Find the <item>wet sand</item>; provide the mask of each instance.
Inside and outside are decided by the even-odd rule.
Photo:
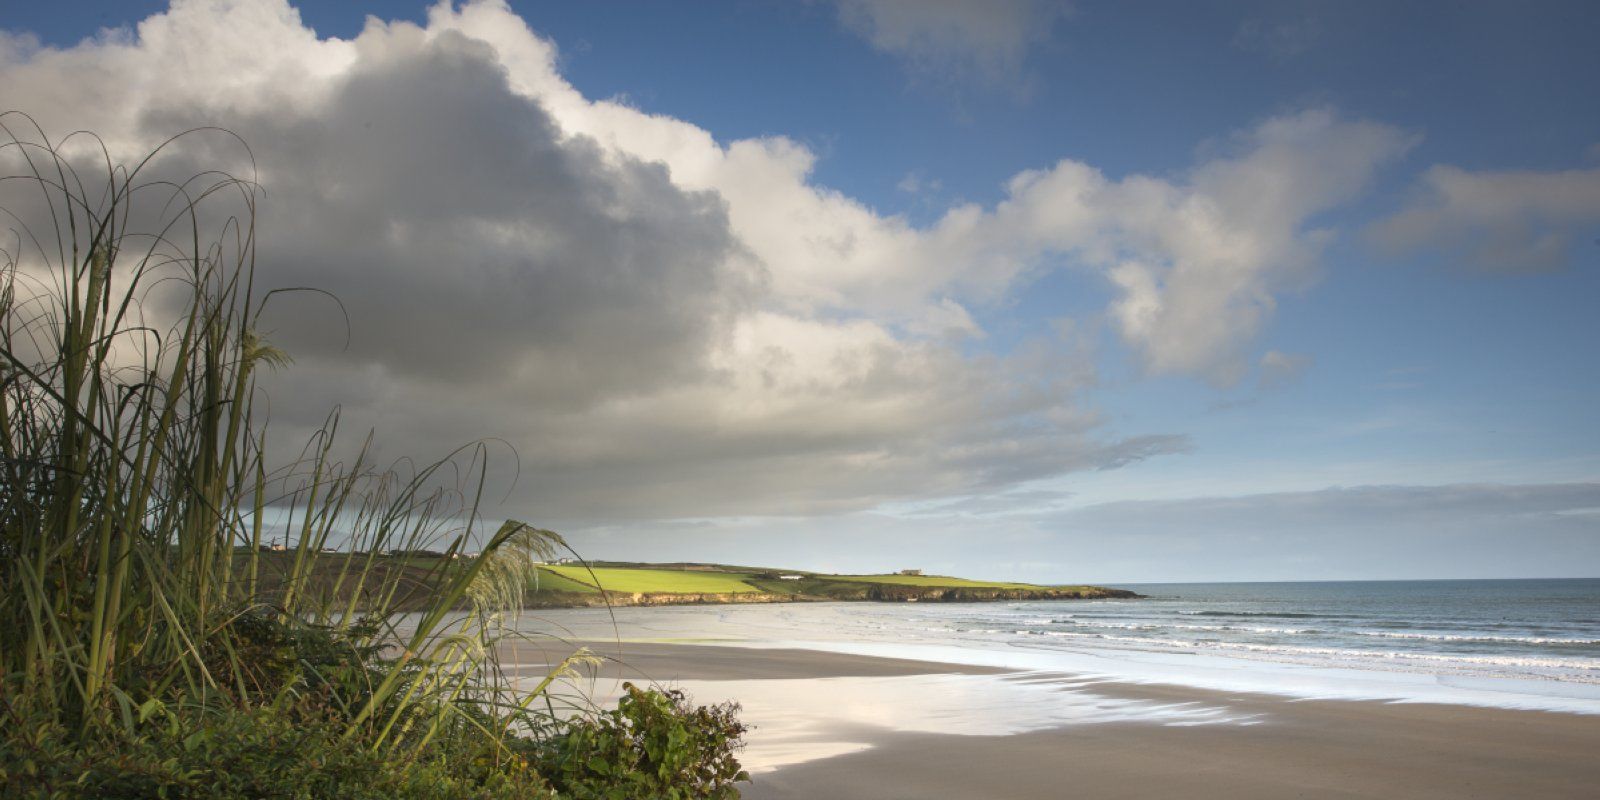
[[[584,671],[603,680],[617,679],[668,683],[689,680],[784,680],[835,677],[880,677],[929,674],[1001,674],[1007,670],[989,667],[931,663],[925,661],[842,654],[802,649],[673,644],[646,642],[551,642],[543,644],[523,642],[501,646],[502,662],[509,664],[520,663],[540,666],[556,662],[579,647],[586,647],[606,661],[598,670],[590,669]]]
[[[1086,725],[1001,737],[887,734],[871,750],[785,767],[759,776],[744,796],[756,800],[784,798],[1059,798],[1071,796],[1102,798],[1592,798],[1600,795],[1600,719],[1553,713],[1344,701],[1299,703],[1260,697],[1236,699],[1234,704],[1259,708],[1269,719],[1254,726],[1175,727],[1137,723]]]
[[[913,732],[842,719],[832,736],[858,743],[854,751],[760,771],[743,793],[753,800],[793,798],[871,798],[875,800],[963,798],[1161,797],[1212,798],[1600,798],[1600,716],[1442,705],[1343,701],[1297,701],[1274,696],[1215,692],[1184,687],[1077,681],[1073,676],[1011,673],[991,669],[800,650],[629,643],[622,646],[624,665],[608,664],[601,675],[683,684],[703,695],[723,681],[737,681],[746,692],[758,680],[779,688],[814,679],[974,676],[973,680],[1009,680],[1159,708],[1218,707],[1243,724],[1165,724],[1153,721],[1072,724],[1003,736]],[[816,713],[816,697],[806,697],[794,707]],[[617,653],[617,643],[595,643],[596,651]]]

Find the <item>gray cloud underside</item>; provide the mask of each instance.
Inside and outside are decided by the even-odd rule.
[[[195,124],[228,126],[251,143],[265,193],[260,209],[260,283],[326,288],[348,308],[351,337],[331,305],[309,295],[278,297],[263,324],[297,362],[265,384],[282,453],[339,405],[348,431],[377,427],[382,456],[434,457],[476,437],[501,437],[515,447],[525,471],[508,512],[557,519],[839,511],[896,500],[977,494],[1074,470],[1107,468],[1187,447],[1181,435],[1112,435],[1090,402],[1096,356],[1080,336],[1043,334],[1012,352],[974,355],[982,330],[968,309],[1001,309],[1047,270],[1065,270],[1114,294],[1103,315],[1144,370],[1237,384],[1280,296],[1314,281],[1319,252],[1337,233],[1316,227],[1318,216],[1350,202],[1415,139],[1391,127],[1315,108],[1259,121],[1177,176],[1110,176],[1070,158],[1011,177],[1002,203],[958,206],[924,228],[811,182],[815,154],[783,136],[722,143],[690,123],[580,96],[557,72],[555,50],[498,1],[434,6],[425,26],[374,22],[354,41],[319,39],[283,1],[181,0],[166,14],[67,50],[42,48],[20,36],[0,37],[0,105],[34,112],[50,131],[94,129],[120,159],[135,158],[173,132]],[[157,167],[173,177],[198,168],[247,169],[235,146],[204,136],[178,144]],[[1010,53],[1016,37],[1001,30],[994,46]]]
[[[1228,497],[1106,503],[1068,512],[1060,518],[1063,522],[1108,527],[1124,531],[1171,529],[1180,519],[1190,530],[1279,530],[1310,525],[1352,526],[1379,523],[1407,523],[1465,517],[1512,519],[1538,515],[1600,513],[1600,483],[1526,485],[1504,484],[1466,484],[1435,486],[1384,486],[1336,487],[1323,490]]]
[[[744,513],[797,514],[865,508],[889,500],[983,490],[1075,470],[1110,468],[1186,446],[1181,436],[1105,437],[1080,395],[1094,380],[1089,355],[1066,343],[1000,356],[969,356],[943,336],[921,338],[860,313],[810,310],[772,283],[775,264],[756,257],[730,218],[730,190],[686,185],[663,160],[636,156],[556,118],[550,103],[517,91],[507,51],[454,28],[375,27],[353,43],[318,42],[277,4],[184,4],[141,28],[139,39],[115,38],[60,52],[17,46],[4,54],[8,104],[35,107],[47,128],[95,128],[124,159],[188,126],[221,125],[249,141],[260,185],[258,283],[324,289],[341,300],[349,321],[317,295],[278,296],[262,322],[265,334],[295,358],[293,366],[262,381],[277,453],[285,457],[337,406],[351,448],[369,426],[377,430],[376,463],[409,455],[426,461],[480,436],[504,439],[522,469],[503,513],[562,521]],[[202,134],[173,144],[146,172],[151,181],[218,167],[249,175],[240,147],[225,136]],[[225,52],[238,41],[209,42],[207,33],[251,40],[250,53],[303,50],[301,57],[230,74]],[[495,448],[499,491],[509,478],[511,455]],[[142,97],[136,87],[164,76],[169,90]],[[505,14],[487,3],[469,13]],[[124,80],[127,94],[104,93]]]
[[[1240,497],[1102,504],[1058,515],[1040,523],[1040,529],[1073,545],[1080,558],[1101,563],[1105,573],[1182,580],[1217,580],[1585,576],[1600,570],[1600,483],[1535,485],[1372,486]]]
[[[587,529],[577,538],[598,557],[645,553],[664,558],[713,558],[821,569],[886,570],[914,567],[943,573],[1060,582],[1287,580],[1591,576],[1600,570],[1600,483],[1529,485],[1373,486],[1272,494],[1108,503],[1067,510],[1056,507],[1065,498],[1054,492],[1017,492],[980,503],[956,503],[911,517],[861,513],[809,520],[748,520],[678,529],[670,540],[656,536],[656,529]]]

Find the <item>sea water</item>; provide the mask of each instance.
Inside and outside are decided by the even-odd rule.
[[[920,608],[909,615],[961,637],[990,637],[1045,648],[1053,646],[1033,639],[1055,640],[1063,647],[1090,645],[1098,648],[1191,653],[1322,666],[1422,672],[1444,675],[1507,677],[1600,684],[1600,579],[1579,580],[1477,580],[1195,584],[1153,584],[1128,586],[1147,597],[1138,600],[1024,603],[951,609]]]
[[[983,603],[836,603],[550,611],[545,616],[580,637],[713,643],[758,647],[787,646],[1086,675],[1101,679],[1180,684],[1227,691],[1255,691],[1302,697],[1434,702],[1600,713],[1600,579],[1126,585],[1146,597],[1138,599]]]

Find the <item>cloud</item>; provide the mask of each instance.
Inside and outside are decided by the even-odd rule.
[[[1309,17],[1275,20],[1252,16],[1242,21],[1236,31],[1232,42],[1234,46],[1244,50],[1262,53],[1277,61],[1287,61],[1306,52],[1316,45],[1323,33],[1323,26],[1319,20]]]
[[[1263,355],[1259,363],[1260,376],[1258,388],[1265,390],[1281,388],[1295,382],[1314,362],[1314,358],[1308,354],[1291,354],[1271,349]]]
[[[920,567],[933,572],[1046,582],[1193,581],[1559,577],[1593,576],[1600,567],[1600,483],[1520,485],[1482,484],[1372,486],[1238,496],[1107,503],[1063,509],[1073,499],[1053,492],[1025,490],[953,502],[908,514],[855,513],[822,518],[728,520],[663,537],[658,528],[586,530],[580,536],[597,557],[726,560],[828,570],[870,571]],[[981,520],[981,535],[974,535],[974,518]]]
[[[915,518],[945,518],[956,517],[989,518],[1020,514],[1038,515],[1042,510],[1052,508],[1067,503],[1075,497],[1075,493],[1063,490],[1035,489],[1017,489],[994,494],[969,496],[903,511],[898,515]]]
[[[942,182],[935,178],[929,178],[920,170],[914,170],[905,174],[895,186],[899,191],[914,195],[926,192],[938,192],[942,187]]]
[[[930,233],[944,259],[966,257],[971,265],[967,281],[1012,284],[1052,257],[1094,269],[1108,280],[1118,295],[1108,311],[1113,323],[1151,373],[1200,375],[1225,386],[1237,382],[1248,369],[1241,350],[1271,317],[1278,293],[1304,288],[1314,276],[1315,259],[1334,231],[1311,227],[1316,217],[1361,195],[1377,171],[1414,145],[1414,138],[1381,123],[1344,120],[1328,109],[1313,109],[1269,119],[1229,140],[1224,154],[1201,162],[1177,179],[1134,174],[1115,181],[1085,163],[1063,160],[1051,169],[1021,173],[1010,181],[1007,199],[990,212],[971,206],[954,209]]]
[[[1316,109],[1266,120],[1179,176],[1110,176],[1072,159],[1012,177],[996,206],[961,205],[921,227],[811,181],[816,154],[783,136],[724,141],[685,121],[583,96],[558,73],[556,49],[498,1],[433,6],[424,25],[373,21],[353,40],[320,38],[282,1],[179,0],[169,12],[69,49],[42,48],[17,36],[0,40],[0,80],[7,105],[34,113],[50,131],[96,130],[119,159],[135,158],[175,131],[200,123],[227,126],[251,142],[264,191],[259,224],[260,283],[328,288],[348,307],[353,334],[346,347],[343,319],[314,298],[277,298],[266,322],[297,362],[268,385],[275,426],[287,441],[304,434],[340,403],[348,430],[376,427],[384,456],[434,456],[482,435],[514,444],[524,468],[512,511],[545,520],[810,513],[868,508],[884,502],[986,493],[1075,470],[1109,468],[1188,447],[1183,436],[1154,433],[1112,437],[1087,400],[1096,355],[1075,340],[1044,333],[1008,350],[982,349],[981,313],[1001,309],[1046,271],[1067,270],[1114,288],[1114,326],[1149,371],[1237,381],[1245,348],[1270,317],[1276,293],[1304,286],[1330,233],[1313,227],[1317,215],[1357,196],[1374,171],[1409,144],[1398,130]],[[248,168],[240,153],[202,137],[180,143],[155,167],[174,177],[201,167]]]
[[[1404,524],[1467,516],[1513,520],[1565,514],[1600,507],[1600,483],[1563,483],[1555,484],[1454,484],[1435,486],[1375,486],[1335,487],[1313,491],[1152,501],[1123,501],[1101,504],[1067,512],[1074,520],[1129,532],[1173,530],[1172,520],[1183,519],[1189,531],[1220,531],[1234,529],[1270,531],[1298,525],[1356,526],[1377,522]]]
[[[1379,244],[1396,251],[1436,248],[1459,258],[1467,265],[1492,272],[1523,273],[1547,271],[1593,261],[1599,252],[1594,239],[1600,232],[1600,169],[1553,171],[1471,171],[1448,165],[1436,165],[1424,174],[1410,203],[1398,213],[1374,225],[1368,233]]]
[[[1038,516],[1035,530],[1048,532],[1051,545],[1038,545],[1033,552],[1097,564],[1099,573],[1148,580],[1305,580],[1587,576],[1600,567],[1600,482],[1547,484],[1474,484],[1335,487],[1316,491],[1106,503]]]
[[[481,435],[504,438],[520,453],[523,479],[510,512],[562,520],[865,508],[885,500],[995,488],[1053,473],[1115,466],[1182,446],[1181,436],[1102,439],[1099,417],[1079,399],[1094,379],[1088,355],[1052,347],[986,356],[967,355],[946,337],[979,333],[961,303],[931,287],[893,287],[870,272],[880,262],[858,228],[894,244],[919,237],[903,223],[875,216],[860,204],[805,182],[813,156],[782,138],[721,143],[688,124],[582,98],[554,72],[555,50],[496,2],[432,9],[427,26],[373,22],[354,40],[319,39],[286,4],[190,1],[119,33],[61,51],[7,43],[0,59],[8,103],[31,110],[49,130],[96,129],[119,159],[133,158],[177,130],[201,124],[226,126],[251,143],[261,183],[259,270],[262,283],[327,288],[348,308],[352,337],[332,307],[310,298],[276,298],[263,325],[297,362],[266,385],[282,453],[340,404],[347,430],[377,427],[381,457],[434,456]],[[204,136],[179,142],[152,166],[152,177],[217,167],[249,173],[240,150]]]
[[[902,59],[917,73],[997,85],[1016,81],[1020,77],[1029,48],[1048,38],[1055,24],[1070,12],[1066,3],[1055,0],[836,0],[841,23],[879,50]]]

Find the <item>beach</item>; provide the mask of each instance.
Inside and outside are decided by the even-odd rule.
[[[1593,797],[1600,773],[1600,624],[1592,615],[1600,581],[1490,582],[1143,586],[1144,599],[993,603],[818,603],[538,611],[518,623],[533,638],[506,645],[501,658],[521,680],[536,681],[581,643],[606,661],[564,687],[564,696],[603,708],[620,692],[623,680],[683,689],[695,703],[739,702],[750,731],[740,758],[753,777],[744,794],[757,800],[786,798],[1329,797]]]
[[[597,672],[591,686],[601,691],[621,678],[687,688],[697,702],[746,697],[754,775],[744,794],[754,800],[790,798],[1022,798],[1099,797],[1282,798],[1286,797],[1545,798],[1592,797],[1600,777],[1600,716],[1444,704],[1298,699],[1266,694],[1210,691],[1186,686],[1125,683],[1061,674],[797,649],[602,641],[588,645],[615,658]],[[1017,712],[969,702],[1009,683],[1050,694],[1078,696],[1111,716],[1082,715],[1033,729],[1000,735],[963,735],[973,720],[947,718],[948,733],[905,729],[904,720],[918,718],[929,705],[889,692],[865,699],[848,687],[867,686],[961,687],[961,702],[974,718]],[[845,706],[866,702],[883,724],[865,722],[859,709]],[[766,739],[774,736],[787,739],[775,747]],[[752,692],[764,682],[776,691]]]

